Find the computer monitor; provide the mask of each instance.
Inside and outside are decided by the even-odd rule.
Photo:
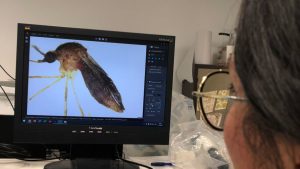
[[[170,111],[175,37],[171,36],[120,32],[49,26],[26,24],[18,24],[15,106],[14,141],[18,143],[43,144],[96,145],[133,144],[168,144],[169,138]]]

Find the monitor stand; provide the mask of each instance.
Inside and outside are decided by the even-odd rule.
[[[55,147],[61,151],[65,151],[69,155],[69,159],[59,161],[50,163],[45,165],[44,169],[139,169],[139,166],[126,162],[119,160],[119,154],[122,154],[123,150],[123,145],[117,144],[105,145],[89,144],[91,145],[85,144],[73,144],[68,146]]]
[[[82,159],[78,158],[80,159],[68,160],[63,160],[55,162],[50,163],[45,165],[44,169],[139,169],[139,166],[138,166],[134,164],[128,163],[121,160],[105,159],[88,159],[90,158],[84,159],[85,158]]]

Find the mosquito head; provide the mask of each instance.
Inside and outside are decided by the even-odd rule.
[[[57,58],[56,53],[52,51],[48,51],[50,52],[47,52],[44,56],[43,62],[53,63]]]

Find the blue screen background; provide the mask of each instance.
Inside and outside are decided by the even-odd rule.
[[[118,90],[121,95],[123,104],[125,108],[124,112],[120,113],[114,111],[97,102],[91,95],[79,70],[75,74],[74,84],[75,90],[82,108],[84,112],[85,116],[93,117],[116,118],[143,118],[143,112],[144,86],[145,75],[146,53],[146,45],[127,44],[95,41],[65,39],[30,36],[30,45],[29,60],[42,60],[43,56],[34,49],[32,45],[38,46],[40,50],[45,53],[49,51],[54,50],[60,45],[67,42],[77,42],[84,46],[89,54],[105,71],[113,81]],[[30,97],[43,88],[57,79],[53,78],[29,78],[28,83],[28,98],[27,115],[63,116],[64,116],[64,97],[66,82],[66,77],[29,101]],[[39,63],[29,62],[29,76],[56,76],[61,74],[59,70],[60,64],[58,61],[51,63]],[[68,116],[81,116],[72,88],[71,81],[69,81],[68,88],[68,101],[67,99]]]

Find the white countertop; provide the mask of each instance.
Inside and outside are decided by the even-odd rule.
[[[43,169],[43,168],[46,164],[52,162],[57,161],[59,160],[53,160],[37,161],[33,162],[17,160],[18,159],[0,159],[0,169]],[[166,156],[150,156],[146,157],[131,157],[127,160],[129,160],[140,163],[146,165],[150,166],[151,161],[152,162],[169,162],[168,157]],[[174,168],[169,166],[161,167],[151,167],[155,169],[157,168],[164,169],[171,169]],[[144,169],[144,167],[139,167],[142,169]]]

